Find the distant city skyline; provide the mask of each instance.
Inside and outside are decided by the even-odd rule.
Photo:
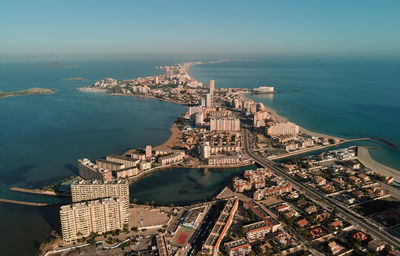
[[[184,54],[246,55],[267,54],[322,55],[326,56],[347,55],[400,57],[400,30],[399,1],[341,1],[253,1],[249,3],[244,1],[203,1],[199,2],[185,1],[44,1],[37,2],[25,1],[9,1],[0,3],[0,58],[26,57],[33,56],[40,58],[87,55],[88,56],[115,56],[127,54]]]

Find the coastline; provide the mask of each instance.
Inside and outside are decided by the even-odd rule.
[[[389,167],[378,162],[373,159],[370,154],[368,148],[363,146],[359,146],[358,149],[357,159],[366,167],[372,170],[373,171],[389,177],[392,176],[398,183],[400,180],[400,171]]]

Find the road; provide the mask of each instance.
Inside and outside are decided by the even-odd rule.
[[[277,174],[289,181],[293,185],[301,190],[307,192],[304,194],[312,199],[316,200],[328,208],[332,210],[333,208],[343,217],[351,223],[356,224],[369,233],[375,237],[395,247],[396,248],[400,248],[400,241],[395,237],[391,235],[385,231],[379,226],[375,224],[369,222],[369,220],[362,216],[349,209],[345,206],[338,202],[332,199],[328,198],[321,192],[298,181],[288,173],[284,168],[272,161],[264,158],[259,155],[251,150],[249,142],[250,136],[248,129],[243,129],[244,149],[248,156],[252,158],[260,165],[273,171]]]

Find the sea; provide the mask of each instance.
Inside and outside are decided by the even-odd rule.
[[[194,58],[156,58],[152,57],[127,60],[69,61],[61,62],[0,62],[0,91],[13,91],[36,87],[57,89],[56,93],[49,95],[36,95],[0,98],[0,198],[37,202],[45,202],[59,204],[70,203],[69,199],[26,194],[9,191],[10,186],[36,188],[51,184],[77,174],[77,159],[84,157],[94,160],[110,154],[121,154],[128,149],[160,144],[170,137],[169,128],[178,115],[186,111],[185,107],[171,103],[145,98],[84,93],[74,89],[108,77],[122,80],[163,73],[154,67],[198,60]],[[192,66],[190,72],[195,78],[208,84],[209,79],[214,79],[217,88],[228,87],[254,88],[260,86],[274,86],[277,93],[270,95],[248,95],[255,100],[273,108],[280,114],[310,130],[345,138],[366,137],[378,137],[400,147],[400,61],[297,58],[261,58]],[[153,202],[157,205],[180,205],[210,199],[236,175],[240,174],[244,169],[222,170],[208,170],[179,168],[156,173],[137,182],[131,189],[131,198],[141,202]],[[36,255],[41,242],[46,240],[51,230],[59,230],[57,207],[33,207],[0,203],[0,255]],[[375,149],[370,151],[374,159],[389,166],[400,170],[400,151],[381,143],[370,142]],[[72,77],[81,77],[85,80],[63,80]]]

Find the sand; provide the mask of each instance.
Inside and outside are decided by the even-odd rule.
[[[366,167],[376,172],[386,176],[392,176],[396,181],[400,181],[400,171],[394,169],[379,163],[372,159],[370,155],[367,147],[359,146],[358,149],[358,160]]]

